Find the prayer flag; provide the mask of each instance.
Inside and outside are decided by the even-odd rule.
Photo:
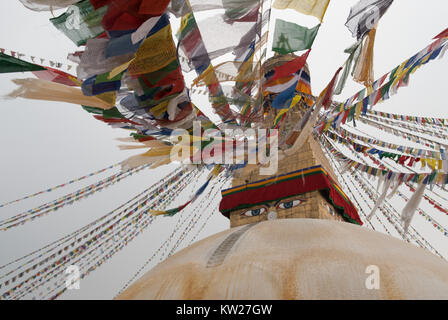
[[[360,0],[357,4],[352,7],[348,18],[346,24],[345,24],[352,34],[354,38],[355,36],[359,40],[365,36],[368,32],[376,26],[378,22],[392,4],[393,0]]]
[[[279,9],[292,9],[299,12],[303,14],[314,16],[322,21],[324,15],[327,9],[330,0],[276,0],[274,3],[274,8]]]
[[[372,28],[374,29],[370,30],[367,36],[359,58],[354,70],[354,75],[353,73],[354,80],[365,85],[367,88],[371,88],[373,84],[374,80],[373,60],[374,50],[374,44],[376,32],[376,28]]]
[[[277,18],[275,29],[273,41],[273,48],[272,50],[280,54],[286,54],[311,48],[320,27],[320,24],[311,29],[289,22]]]
[[[34,71],[47,70],[44,67],[30,63],[27,62],[2,53],[0,53],[0,73],[8,73],[19,72]]]
[[[275,109],[283,109],[288,108],[291,103],[292,99],[294,98],[295,94],[296,87],[298,83],[298,79],[294,84],[281,93],[273,100],[272,105]]]
[[[293,74],[297,72],[305,66],[310,51],[309,49],[306,53],[280,66],[274,68],[274,75],[269,79],[269,83],[277,79],[283,78]]]

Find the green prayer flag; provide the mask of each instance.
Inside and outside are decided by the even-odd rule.
[[[231,20],[235,20],[244,18],[250,11],[260,6],[260,0],[222,0],[223,7],[225,10],[225,17]]]
[[[350,55],[346,62],[343,73],[334,92],[334,95],[338,95],[341,94],[344,88],[351,70],[353,69],[354,72],[355,67],[351,68],[355,60],[354,66],[356,66],[358,60],[360,56],[362,49],[362,41],[359,41],[353,45],[349,48],[347,48],[344,52],[349,54]],[[353,71],[352,74],[353,76]]]
[[[311,49],[312,45],[319,30],[320,24],[311,29],[289,22],[280,19],[276,19],[275,29],[273,43],[273,48],[272,50],[280,54],[286,54],[307,49]]]
[[[36,71],[47,70],[44,67],[24,61],[2,53],[0,53],[0,73],[10,73],[19,72]]]
[[[102,26],[102,20],[107,12],[108,6],[104,6],[95,10],[89,0],[83,0],[69,7],[66,12],[57,17],[49,19],[50,21],[58,30],[62,32],[78,46],[85,45],[87,40],[95,38],[105,32]]]
[[[115,106],[114,108],[106,110],[103,110],[102,114],[104,119],[108,119],[121,118],[121,119],[125,118],[119,111]]]
[[[96,107],[82,106],[82,108],[86,111],[90,113],[101,115],[103,114],[103,109],[97,108]]]

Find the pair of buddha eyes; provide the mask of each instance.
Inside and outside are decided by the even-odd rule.
[[[276,208],[279,209],[288,209],[296,207],[304,203],[304,200],[301,200],[297,199],[295,200],[287,201],[277,204]],[[256,209],[250,210],[243,213],[241,214],[248,217],[258,216],[267,212],[269,210],[265,207],[261,207]]]

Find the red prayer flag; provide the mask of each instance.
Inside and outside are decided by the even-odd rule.
[[[144,23],[148,18],[155,16],[161,16],[170,2],[166,0],[106,0],[102,1],[96,0],[96,4],[91,4],[101,6],[107,3],[108,7],[107,12],[102,21],[103,28],[108,31],[127,30],[132,30],[136,29]]]
[[[281,66],[277,67],[274,68],[274,74],[272,78],[269,80],[272,81],[281,78],[286,77],[296,72],[304,67],[311,49],[304,54],[288,62]]]
[[[163,14],[168,6],[171,0],[142,0],[142,2],[139,9],[139,14],[143,14],[154,15],[159,16]]]
[[[47,69],[48,70],[37,71],[33,71],[33,73],[36,77],[40,79],[70,86],[79,86],[80,84],[75,76],[72,75],[62,71],[49,67],[43,67]]]
[[[448,28],[447,28],[435,37],[433,38],[435,39],[439,39],[448,37]]]
[[[338,75],[343,68],[341,67],[340,67],[335,74],[333,78],[326,88],[323,93],[325,94],[323,99],[322,104],[326,110],[329,107],[332,101],[332,100],[334,89]]]

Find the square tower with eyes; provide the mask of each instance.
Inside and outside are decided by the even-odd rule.
[[[231,227],[235,227],[247,224],[273,219],[300,218],[325,219],[344,221],[343,217],[331,202],[324,191],[315,190],[288,197],[282,197],[273,201],[267,201],[255,206],[231,211],[229,215]],[[315,166],[321,166],[336,183],[338,180],[322,150],[314,138],[310,138],[297,153],[292,156],[279,160],[277,176],[287,174],[298,170]],[[263,176],[259,174],[259,168],[253,167],[243,169],[235,175],[233,182],[233,187],[242,186],[275,177]]]

